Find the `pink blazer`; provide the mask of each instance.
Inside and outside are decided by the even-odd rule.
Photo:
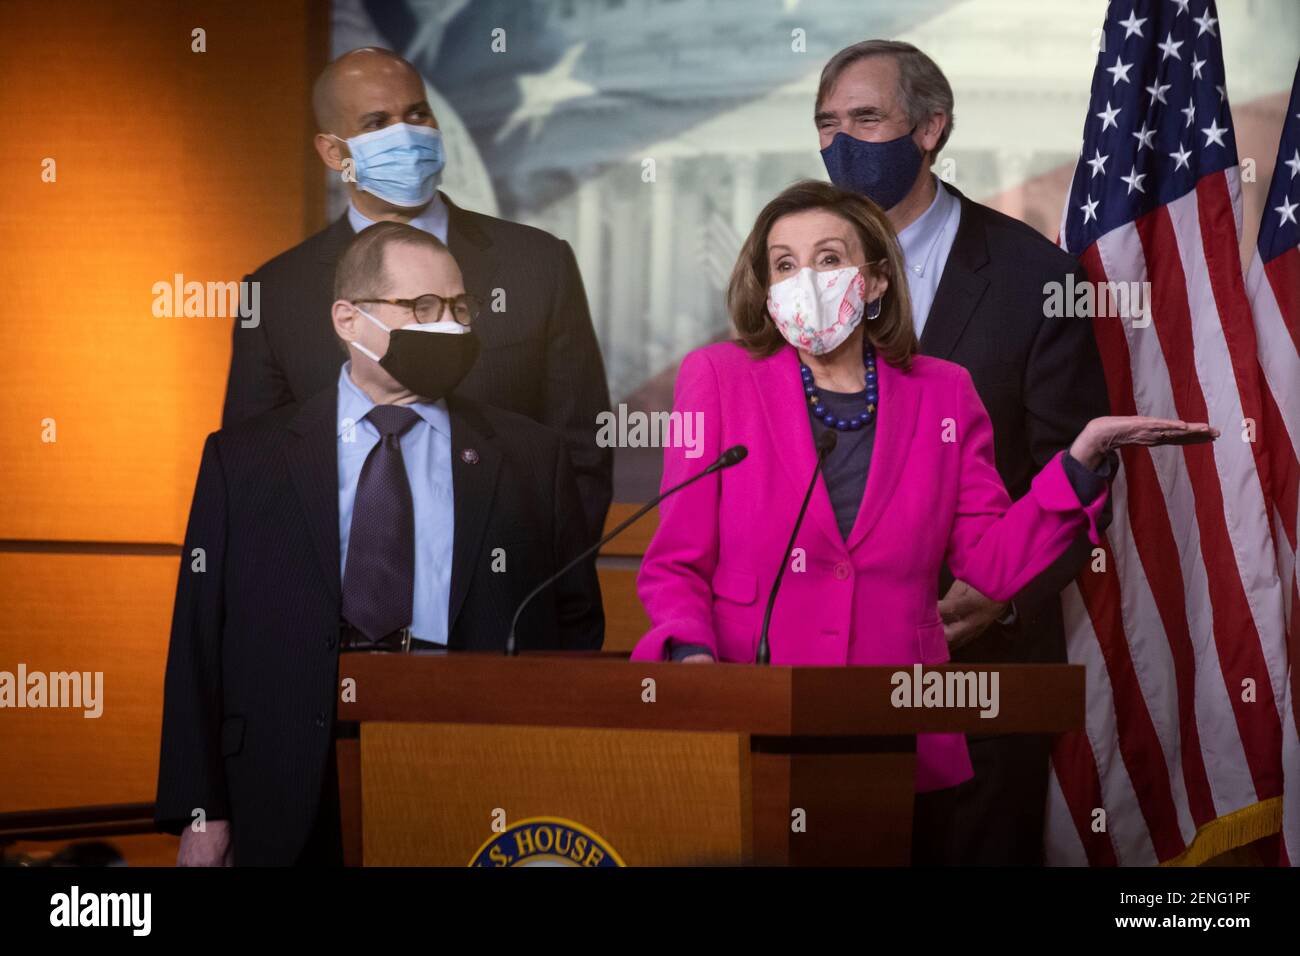
[[[941,564],[945,557],[954,575],[996,600],[1008,600],[1060,555],[1086,524],[1092,541],[1099,542],[1096,520],[1108,492],[1083,509],[1057,455],[1035,478],[1027,495],[1013,505],[994,466],[992,426],[967,371],[954,363],[917,356],[908,374],[878,362],[879,412],[864,497],[847,542],[838,529],[824,482],[819,480],[795,545],[803,554],[803,571],[787,568],[772,618],[769,636],[772,664],[825,666],[938,664],[950,659],[936,599]],[[755,360],[736,342],[706,346],[685,356],[676,381],[675,412],[700,413],[702,450],[666,447],[663,487],[671,486],[708,465],[722,450],[739,443],[749,448],[746,461],[696,483],[661,503],[659,528],[645,554],[637,591],[653,625],[631,654],[634,660],[665,659],[670,638],[709,646],[720,661],[752,662],[766,601],[816,459],[795,349],[787,346],[770,358]],[[921,791],[953,786],[973,776],[963,734],[918,735],[916,787]]]

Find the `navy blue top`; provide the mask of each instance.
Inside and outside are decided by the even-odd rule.
[[[828,457],[823,468],[823,476],[841,536],[846,540],[851,532],[865,491],[867,475],[874,444],[876,419],[859,429],[839,432],[836,446]],[[866,389],[851,393],[834,392],[820,389],[820,403],[837,418],[849,420],[865,411]],[[809,404],[809,413],[815,445],[823,433],[833,429],[811,413]]]

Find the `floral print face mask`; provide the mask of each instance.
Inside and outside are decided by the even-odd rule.
[[[865,283],[858,266],[820,272],[804,266],[797,274],[770,287],[767,305],[769,314],[784,338],[796,348],[818,356],[831,352],[845,341],[861,321],[864,311]]]

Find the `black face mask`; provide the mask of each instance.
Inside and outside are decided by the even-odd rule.
[[[458,386],[476,362],[480,348],[478,336],[472,331],[459,334],[429,332],[398,327],[390,333],[389,347],[379,364],[399,383],[421,397],[432,402],[444,397]]]
[[[389,345],[383,357],[377,359],[379,365],[400,384],[422,398],[432,402],[441,399],[454,390],[474,365],[480,350],[479,338],[472,330],[461,333],[435,332],[407,327],[389,330]],[[361,313],[381,328],[388,328],[366,313]],[[371,358],[377,358],[357,343],[352,344]]]

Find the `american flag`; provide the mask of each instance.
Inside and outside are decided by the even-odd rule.
[[[1300,221],[1300,68],[1298,64],[1284,121],[1275,166],[1246,283],[1256,325],[1259,358],[1265,382],[1263,392],[1276,432],[1288,440],[1274,448],[1270,466],[1274,510],[1273,517],[1278,573],[1284,592],[1288,639],[1290,717],[1283,725],[1285,779],[1282,860],[1300,864],[1300,708],[1300,565],[1297,540],[1300,536]]]
[[[1192,864],[1280,831],[1284,794],[1294,804],[1300,787],[1287,639],[1288,613],[1295,613],[1296,465],[1300,418],[1297,320],[1300,298],[1296,221],[1288,212],[1300,191],[1295,167],[1279,166],[1260,235],[1259,258],[1247,279],[1241,266],[1241,175],[1225,81],[1218,11],[1208,0],[1116,0],[1107,12],[1078,163],[1061,225],[1061,244],[1081,259],[1093,283],[1149,282],[1149,315],[1093,319],[1113,412],[1212,422],[1224,434],[1212,445],[1124,450],[1114,489],[1114,520],[1092,564],[1063,595],[1070,661],[1087,666],[1087,730],[1062,736],[1054,752],[1047,827],[1048,862],[1078,865]],[[1281,860],[1300,862],[1290,808]],[[1297,103],[1293,94],[1282,148],[1295,147]]]

